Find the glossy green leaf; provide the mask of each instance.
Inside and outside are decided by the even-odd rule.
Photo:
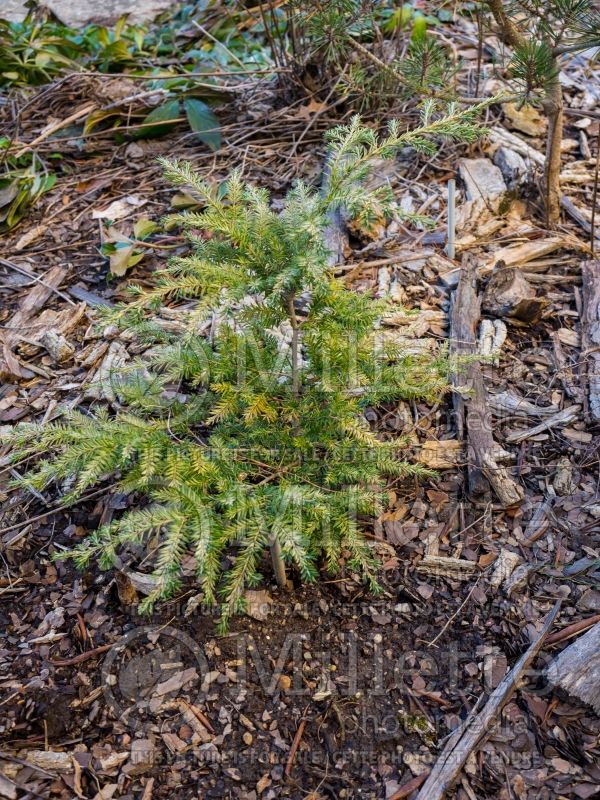
[[[100,58],[109,62],[117,63],[130,60],[131,56],[127,44],[124,40],[118,40],[113,42],[104,48],[100,54]]]
[[[135,222],[133,230],[136,239],[143,240],[148,236],[159,228],[158,224],[147,217],[141,217]]]
[[[220,125],[218,120],[207,104],[199,99],[187,97],[184,102],[185,109],[190,126],[202,142],[206,144],[214,151],[220,149],[221,145],[221,140]]]
[[[175,128],[180,112],[180,102],[176,100],[170,100],[152,110],[143,120],[143,127],[136,132],[135,138],[150,138],[164,135],[170,132]]]

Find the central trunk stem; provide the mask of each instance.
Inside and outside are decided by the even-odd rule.
[[[270,539],[270,548],[272,563],[276,581],[279,587],[284,588],[286,587],[287,581],[286,570],[279,541],[275,536]]]
[[[563,134],[564,116],[563,95],[558,76],[558,64],[554,64],[556,71],[556,76],[549,88],[543,105],[548,118],[548,126],[545,169],[544,181],[546,220],[549,228],[554,228],[560,223],[560,200],[561,196],[560,185],[561,157],[561,146]]]

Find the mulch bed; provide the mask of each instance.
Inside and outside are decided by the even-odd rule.
[[[551,254],[529,257],[520,265],[548,305],[535,324],[508,323],[508,336],[496,359],[481,364],[488,394],[509,393],[538,407],[579,405],[571,422],[517,437],[545,418],[493,411],[493,438],[510,453],[509,472],[526,493],[523,505],[505,510],[493,495],[473,498],[467,489],[468,453],[458,437],[451,396],[432,407],[418,402],[371,410],[370,422],[387,436],[403,435],[416,456],[433,443],[440,463],[436,479],[391,487],[389,512],[370,529],[370,540],[381,559],[383,594],[372,597],[348,570],[315,586],[293,586],[285,593],[268,584],[254,595],[248,615],[234,619],[229,634],[218,635],[215,614],[203,612],[190,577],[181,596],[149,618],[136,614],[141,587],[123,572],[77,571],[52,557],[135,501],[107,484],[72,510],[59,510],[54,489],[40,496],[13,489],[4,453],[1,457],[0,571],[0,797],[163,798],[384,798],[413,796],[447,738],[482,696],[486,697],[532,641],[556,598],[563,601],[555,632],[581,620],[597,621],[600,509],[598,482],[600,439],[586,405],[585,357],[582,353],[580,265],[586,246],[581,229],[567,223],[558,234],[564,238]],[[125,232],[141,214],[157,220],[168,211],[171,196],[154,161],[159,153],[192,159],[207,178],[221,180],[232,166],[243,164],[244,175],[281,193],[297,175],[319,181],[323,163],[322,134],[335,120],[327,111],[311,111],[306,97],[284,108],[272,87],[264,85],[221,111],[225,147],[216,155],[196,146],[188,134],[118,146],[104,136],[86,143],[48,141],[41,147],[64,155],[58,184],[5,241],[0,262],[1,325],[6,326],[42,277],[58,266],[66,271],[56,290],[50,290],[13,351],[22,371],[0,387],[0,424],[56,418],[63,407],[113,402],[104,392],[90,397],[86,388],[110,353],[136,354],[144,349],[125,334],[93,327],[95,304],[122,300],[128,279],[146,282],[184,242],[173,231],[159,240],[173,249],[152,249],[124,280],[107,274],[107,260],[98,252],[101,223],[91,212],[133,196],[132,212],[115,224]],[[484,744],[468,760],[453,794],[458,799],[534,800],[594,797],[600,790],[600,720],[591,709],[546,684],[543,666],[566,645],[562,639],[546,645]],[[443,257],[441,227],[432,235],[391,223],[374,243],[355,231],[341,272],[350,285],[373,294],[397,292],[397,299],[418,314],[400,323],[400,330],[417,341],[447,338],[454,265]],[[442,213],[445,182],[461,156],[487,155],[486,142],[464,149],[443,148],[433,163],[402,155],[384,177],[415,206],[432,192],[431,216]],[[538,243],[546,237],[535,205],[522,204],[486,238],[463,229],[463,247],[485,267],[501,248]],[[82,301],[79,319],[64,328],[73,353],[60,364],[37,341],[49,310],[71,316]],[[85,80],[57,88],[52,113],[64,117],[87,98]],[[19,138],[32,141],[46,121],[49,108],[31,103],[19,118]],[[479,207],[480,227],[495,220],[495,211]],[[571,105],[582,93],[575,70]],[[488,123],[501,128],[501,113],[495,110]],[[507,552],[512,567],[497,571]],[[599,123],[591,114],[590,143]],[[459,571],[443,559],[461,559]],[[8,122],[15,109],[3,108]]]

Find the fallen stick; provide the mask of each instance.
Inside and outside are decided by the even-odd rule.
[[[105,644],[107,645],[102,645],[73,657],[64,659],[49,660],[53,666],[69,666],[81,663],[114,647],[114,644]]]
[[[578,207],[573,202],[570,198],[565,195],[563,195],[560,202],[561,206],[572,219],[580,225],[580,226],[586,233],[591,234],[592,230],[591,222],[589,222]]]
[[[525,546],[531,546],[545,533],[549,526],[550,522],[548,516],[556,499],[554,496],[550,495],[543,500],[543,502],[538,505],[524,532],[522,544]]]
[[[441,800],[457,779],[469,755],[490,732],[491,724],[514,692],[522,675],[541,648],[560,610],[561,601],[559,599],[548,615],[537,638],[492,693],[483,709],[467,726],[449,739],[418,795],[416,800]]]
[[[303,714],[296,733],[293,740],[290,750],[285,769],[285,773],[286,779],[290,777],[293,767],[297,751],[303,735],[307,720],[306,716]]]
[[[430,772],[426,772],[421,775],[414,777],[396,791],[388,800],[403,800],[409,796],[424,783],[429,773]]]
[[[595,626],[579,639],[561,652],[557,657],[546,669],[546,675],[553,684],[559,686],[570,694],[591,705],[596,712],[600,712],[600,622],[596,622]],[[584,622],[600,619],[600,615]]]
[[[82,117],[86,116],[97,108],[96,103],[89,103],[67,117],[54,123],[49,126],[37,137],[29,143],[25,145],[16,153],[14,157],[18,158],[28,151],[44,141],[58,131],[68,126]]]
[[[555,360],[558,371],[558,376],[563,384],[566,393],[577,402],[583,403],[583,394],[581,389],[575,382],[573,376],[573,368],[567,361],[558,332],[554,331],[552,334]]]

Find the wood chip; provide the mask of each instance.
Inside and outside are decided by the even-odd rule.
[[[423,573],[431,576],[444,577],[460,580],[469,580],[479,569],[476,563],[462,559],[450,557],[436,556],[429,555],[423,558],[416,566],[417,572]]]

